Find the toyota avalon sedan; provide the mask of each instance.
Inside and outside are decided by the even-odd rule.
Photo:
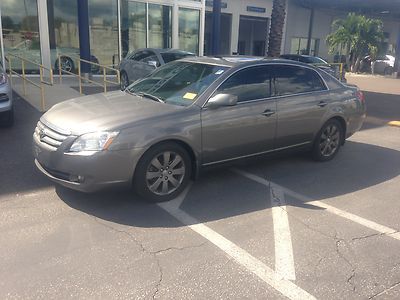
[[[366,108],[363,95],[357,87],[345,85],[324,71],[302,63],[280,59],[206,58],[195,57],[173,62],[159,68],[149,76],[132,84],[125,90],[81,97],[55,105],[41,117],[33,134],[35,163],[39,170],[55,182],[73,189],[88,192],[112,186],[133,186],[139,195],[152,201],[165,201],[176,197],[185,187],[190,179],[196,177],[202,167],[291,148],[306,148],[317,161],[329,161],[336,155],[346,139],[361,128],[366,112]]]

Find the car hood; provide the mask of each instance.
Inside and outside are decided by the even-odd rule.
[[[159,116],[171,112],[182,109],[182,107],[157,102],[150,99],[138,97],[121,91],[112,92],[92,95],[72,99],[55,105],[41,117],[41,121],[48,126],[62,133],[67,134],[80,135],[85,133],[106,130],[114,130],[119,129],[141,120]]]

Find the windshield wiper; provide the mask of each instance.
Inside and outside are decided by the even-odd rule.
[[[158,97],[151,94],[146,93],[142,92],[137,93],[135,94],[141,97],[145,97],[153,100],[159,102],[164,103],[166,102],[162,99]]]

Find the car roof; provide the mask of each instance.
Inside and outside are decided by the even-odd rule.
[[[258,57],[252,56],[243,56],[239,55],[237,56],[215,56],[193,57],[187,57],[180,60],[181,61],[185,61],[197,63],[201,63],[219,65],[221,66],[232,67],[250,65],[256,65],[260,63],[269,63],[273,64],[278,63],[282,63],[291,65],[304,66],[310,68],[311,65],[287,59],[279,58]]]

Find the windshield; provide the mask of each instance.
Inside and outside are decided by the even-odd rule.
[[[136,94],[149,94],[167,103],[176,105],[187,106],[193,103],[204,90],[222,74],[223,74],[227,67],[199,63],[187,62],[172,62],[161,67],[155,71],[150,75],[142,80],[134,83],[127,88],[128,92]]]
[[[160,53],[165,63],[168,63],[176,60],[181,59],[188,56],[193,56],[195,55],[188,52],[162,52],[164,53]]]
[[[322,59],[318,57],[313,57],[312,56],[304,58],[306,63],[321,64],[328,64],[327,62]]]

